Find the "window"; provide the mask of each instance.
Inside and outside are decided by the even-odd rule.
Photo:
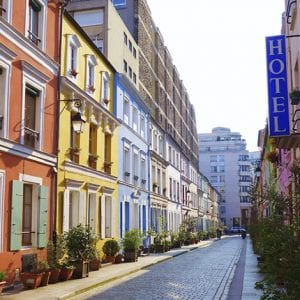
[[[132,80],[132,69],[133,68],[129,67],[129,76]]]
[[[127,61],[125,59],[123,62],[123,67],[124,73],[127,73],[128,67]]]
[[[9,22],[11,21],[11,2],[13,1],[9,0],[0,0],[0,16],[4,18]]]
[[[134,149],[133,152],[133,161],[134,183],[136,185],[138,184],[139,174],[139,166],[138,162],[139,160],[138,151]]]
[[[102,238],[106,238],[113,237],[114,235],[113,229],[114,221],[114,212],[112,204],[112,197],[109,195],[104,195],[101,200],[101,218],[102,222],[101,227],[101,236]]]
[[[103,11],[102,9],[99,9],[95,10],[87,10],[74,12],[74,18],[78,24],[82,27],[89,26],[98,25],[102,25],[103,23]]]
[[[124,31],[124,35],[123,40],[125,45],[127,45],[128,40],[127,35]]]
[[[88,206],[87,213],[88,225],[91,229],[92,234],[96,234],[97,218],[97,194],[94,192],[90,192],[88,195]]]
[[[210,158],[210,162],[217,162],[217,156],[215,155],[211,155]]]
[[[99,38],[96,36],[93,40],[94,43],[99,50],[103,53],[103,39]]]
[[[81,45],[76,35],[68,35],[67,38],[68,45],[67,62],[67,73],[66,75],[71,79],[75,81],[78,73],[78,56],[79,49],[81,46]]]
[[[97,128],[94,124],[90,124],[89,131],[89,166],[93,168],[96,168],[97,156]]]
[[[39,138],[39,133],[37,130],[37,104],[39,97],[40,94],[38,90],[33,87],[29,85],[26,85],[25,96],[25,102],[24,125],[24,145],[34,148],[36,148],[38,144]]]
[[[140,134],[142,138],[145,138],[145,120],[144,116],[141,116],[140,123]]]
[[[136,108],[134,107],[133,106],[132,115],[132,126],[133,130],[137,132],[138,130],[138,112]]]
[[[124,173],[125,181],[128,182],[130,181],[130,146],[126,144],[124,146]]]
[[[132,52],[132,43],[129,39],[128,49],[129,47],[130,52]]]
[[[141,164],[140,168],[141,172],[141,181],[144,188],[146,184],[146,159],[145,155],[141,155]]]
[[[45,19],[46,13],[46,9],[47,9],[43,1],[39,0],[29,0],[28,14],[27,23],[28,33],[28,37],[33,43],[39,47],[39,48],[44,49],[45,41],[46,17]]]
[[[136,53],[136,49],[137,48],[133,47],[133,57],[136,58],[137,52]]]
[[[218,181],[218,177],[216,176],[211,176],[211,183],[217,183]]]
[[[123,117],[125,123],[129,125],[130,111],[130,106],[129,101],[125,96],[124,98]]]
[[[136,83],[136,75],[133,71],[133,82]]]
[[[105,135],[104,150],[104,171],[108,173],[109,174],[111,174],[111,163],[112,165],[111,158],[111,135],[106,133]]]
[[[70,157],[71,161],[78,163],[79,163],[79,159],[80,149],[80,134],[77,133],[73,130],[72,121],[73,114],[71,114],[70,117]]]
[[[158,148],[157,150],[157,141],[158,135],[157,137],[157,132],[155,129],[153,132],[153,150],[157,152]]]
[[[171,164],[172,158],[172,150],[171,146],[168,146],[168,160]]]
[[[48,214],[48,187],[40,185],[43,179],[23,174],[24,182],[13,180],[12,185],[12,200],[11,221],[11,230],[10,251],[20,250],[23,247],[45,247],[47,243],[47,238],[48,234],[46,228],[47,228]]]
[[[103,104],[104,102],[105,107],[108,107],[108,105],[110,98],[110,85],[109,87],[110,82],[110,78],[108,73],[107,72],[103,72],[102,75],[102,91],[101,96]]]
[[[172,178],[169,178],[169,199],[172,199]]]
[[[93,94],[95,91],[95,78],[94,80],[95,72],[95,67],[97,64],[96,59],[94,55],[87,55],[86,58],[86,91],[91,94]]]

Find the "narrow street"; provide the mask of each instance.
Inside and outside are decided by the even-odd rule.
[[[230,238],[223,239],[214,243],[209,247],[197,249],[164,262],[138,272],[116,281],[107,284],[96,289],[91,290],[71,299],[115,299],[185,299],[226,299],[229,292],[230,285],[234,275],[235,267],[240,257],[245,241],[238,236],[234,236]]]

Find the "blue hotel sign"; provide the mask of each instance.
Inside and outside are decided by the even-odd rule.
[[[290,135],[289,115],[288,94],[287,74],[286,51],[286,41],[284,35],[280,35],[278,36],[266,37],[267,65],[268,93],[269,115],[269,136],[272,137],[286,136]]]

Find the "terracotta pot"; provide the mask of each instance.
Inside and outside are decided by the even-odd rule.
[[[89,270],[91,271],[95,271],[99,270],[99,269],[101,265],[101,263],[99,259],[94,259],[90,261],[89,264]]]
[[[71,279],[71,278],[73,274],[74,270],[73,268],[71,269],[62,268],[59,275],[59,280],[61,281],[65,281]]]
[[[6,283],[6,281],[2,281],[1,283],[0,281],[0,294],[1,294],[4,287]]]
[[[31,289],[35,289],[40,286],[42,278],[43,273],[31,273],[23,272],[25,273],[21,273],[21,281],[23,284],[25,288]]]
[[[41,281],[40,286],[47,286],[49,282],[49,280],[51,273],[50,271],[47,271],[43,272],[43,273]]]
[[[105,257],[105,261],[108,263],[115,263],[115,256],[111,256],[107,255]]]
[[[50,270],[51,275],[50,273],[49,283],[54,283],[58,282],[60,273],[61,270],[59,269],[54,269]]]

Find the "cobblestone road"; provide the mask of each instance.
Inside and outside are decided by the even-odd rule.
[[[117,280],[71,299],[111,300],[144,299],[142,300],[163,299],[181,299],[196,300],[227,299],[228,289],[234,273],[235,267],[240,255],[243,243],[242,239],[238,237],[237,238],[223,239],[214,243],[210,247],[197,249],[159,264],[133,274],[123,279]]]

